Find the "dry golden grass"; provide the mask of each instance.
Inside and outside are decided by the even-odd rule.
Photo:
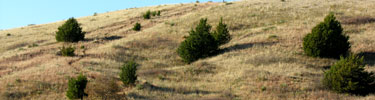
[[[304,55],[302,49],[302,38],[330,12],[334,12],[343,25],[345,33],[349,35],[352,46],[351,51],[364,56],[367,64],[366,70],[375,71],[375,45],[374,34],[375,3],[370,0],[287,0],[283,3],[279,0],[246,0],[234,2],[232,4],[218,3],[180,4],[128,9],[79,18],[77,19],[82,25],[84,31],[88,32],[84,41],[77,43],[57,43],[54,36],[58,26],[62,25],[63,21],[47,24],[30,26],[0,31],[0,81],[1,99],[67,99],[65,95],[68,79],[82,73],[88,76],[89,82],[86,92],[90,94],[86,99],[103,99],[107,98],[118,99],[146,99],[161,100],[165,99],[176,100],[182,99],[223,100],[233,99],[252,100],[335,100],[350,100],[354,99],[367,100],[375,100],[375,95],[361,96],[356,96],[345,94],[339,94],[325,89],[322,85],[323,70],[333,64],[337,60],[331,59],[312,58]],[[189,65],[183,63],[175,52],[177,47],[189,30],[197,24],[200,18],[207,18],[211,25],[216,26],[221,16],[228,25],[234,40],[220,48],[225,49],[222,54],[197,61]],[[123,87],[118,78],[119,69],[126,60],[134,60],[140,64],[138,72],[138,85],[134,87]],[[78,48],[75,57],[62,57],[55,54],[62,45],[72,45]],[[144,20],[141,15],[148,10],[162,10],[161,17],[154,17],[150,20]],[[135,22],[140,22],[143,26],[142,31],[138,32],[130,30]],[[80,46],[86,46],[82,50]]]

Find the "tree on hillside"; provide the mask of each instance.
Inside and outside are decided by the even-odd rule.
[[[363,62],[363,57],[361,58],[355,55],[351,55],[346,58],[342,57],[341,57],[339,61],[330,68],[330,70],[326,71],[324,75],[323,83],[327,88],[340,93],[349,93],[359,95],[367,95],[367,94],[375,92],[375,78],[374,73],[370,72],[366,72],[364,68],[365,68],[365,64]]]
[[[84,92],[84,91],[86,87],[88,81],[87,80],[86,76],[85,76],[81,74],[76,78],[71,78],[68,83],[68,91],[66,92],[66,96],[70,99],[79,99],[83,100],[83,97],[88,95]]]
[[[348,43],[349,37],[343,34],[343,30],[339,21],[337,21],[333,13],[330,13],[329,15],[325,17],[324,22],[322,22],[313,28],[311,33],[307,34],[303,39],[303,49],[305,53],[309,56],[316,57],[337,58],[341,57],[339,56],[341,55],[345,56],[349,51],[350,47],[351,47],[349,41]]]
[[[228,43],[231,39],[231,34],[230,36],[229,31],[226,24],[223,23],[223,19],[221,17],[221,19],[217,27],[216,26],[216,31],[212,33],[213,37],[214,37],[218,44],[218,45],[222,45]]]
[[[138,64],[133,61],[130,61],[128,62],[121,67],[121,71],[119,75],[121,80],[122,81],[124,85],[134,85],[137,79],[136,71],[137,69]]]
[[[82,32],[82,29],[76,19],[72,18],[71,18],[67,20],[62,26],[58,27],[58,31],[56,33],[56,37],[55,37],[58,42],[77,42],[81,40],[84,40],[85,32]]]
[[[213,36],[212,36],[210,31],[211,27],[211,26],[207,24],[207,19],[201,19],[199,24],[196,26],[195,30],[192,29],[189,33],[189,35],[179,46],[177,50],[178,55],[186,62],[189,63],[193,62],[201,58],[204,58],[209,56],[217,52],[218,48],[218,44]]]

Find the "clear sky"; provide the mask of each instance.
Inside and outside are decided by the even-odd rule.
[[[79,17],[92,15],[96,12],[99,13],[103,13],[109,11],[121,10],[122,9],[134,7],[139,7],[156,5],[165,4],[170,4],[187,3],[194,2],[197,0],[0,0],[0,29],[7,29],[25,26],[29,24],[41,24],[54,22],[58,21],[72,17]],[[215,3],[223,0],[198,0],[201,2],[214,1]],[[231,0],[225,0],[228,1],[233,1]]]

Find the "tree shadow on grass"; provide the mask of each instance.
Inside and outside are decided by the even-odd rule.
[[[123,38],[120,36],[111,36],[102,38],[104,40],[115,40]]]
[[[150,100],[151,98],[145,96],[139,95],[135,93],[131,93],[127,94],[127,96],[128,98],[132,98],[138,100],[139,99],[146,100]]]
[[[145,83],[143,84],[145,88],[146,89],[147,89],[151,91],[169,92],[171,93],[186,94],[205,94],[218,93],[220,92],[215,92],[202,90],[194,89],[193,90],[182,88],[172,88],[168,87],[156,86],[149,83]]]
[[[110,37],[105,36],[107,37],[97,38],[86,38],[83,40],[81,41],[90,42],[88,41],[93,41],[96,40],[94,41],[98,40],[102,40],[106,41],[117,40],[123,38],[120,36],[108,36]]]
[[[253,47],[254,46],[268,46],[273,45],[279,42],[274,42],[274,41],[272,42],[262,42],[248,43],[238,44],[225,48],[219,50],[218,53],[218,54],[222,54],[222,53],[234,51],[239,50],[241,50]]]
[[[374,18],[367,16],[345,16],[340,18],[342,23],[345,24],[353,25],[357,25],[371,23],[375,22],[375,18]]]
[[[356,55],[359,55],[357,56],[364,57],[364,63],[370,65],[371,66],[375,65],[375,52],[362,52]]]

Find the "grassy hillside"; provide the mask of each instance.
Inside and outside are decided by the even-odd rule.
[[[332,59],[313,58],[304,55],[302,48],[302,38],[330,12],[334,12],[343,26],[345,34],[349,35],[352,46],[351,51],[365,56],[366,70],[375,72],[375,33],[375,3],[371,0],[287,0],[283,3],[279,0],[245,0],[229,3],[208,3],[164,5],[149,7],[128,9],[79,18],[76,19],[82,24],[83,31],[87,32],[85,40],[77,43],[58,43],[55,39],[55,34],[58,26],[62,25],[64,21],[53,23],[30,26],[0,31],[0,95],[2,99],[47,99],[51,100],[58,99],[67,99],[65,95],[68,79],[77,76],[81,73],[87,76],[89,81],[86,91],[89,95],[86,99],[102,99],[106,98],[119,99],[125,97],[129,99],[173,100],[180,99],[190,100],[194,99],[215,100],[225,100],[230,99],[251,100],[255,99],[264,100],[298,100],[302,99],[311,100],[321,99],[326,100],[364,99],[369,100],[375,99],[375,95],[361,96],[356,96],[331,92],[322,86],[323,71],[338,60]],[[180,43],[188,35],[188,31],[196,25],[200,18],[207,18],[210,24],[216,26],[222,16],[227,25],[233,38],[231,42],[221,47],[226,50],[219,55],[197,61],[189,65],[182,62],[175,51]],[[118,77],[119,69],[124,62],[133,59],[139,64],[137,87],[124,87]],[[63,57],[55,55],[63,45],[71,45],[77,48],[75,57]],[[156,17],[146,20],[142,18],[142,14],[148,10],[162,10],[161,16]],[[133,31],[132,27],[137,22],[142,23],[142,31]]]

